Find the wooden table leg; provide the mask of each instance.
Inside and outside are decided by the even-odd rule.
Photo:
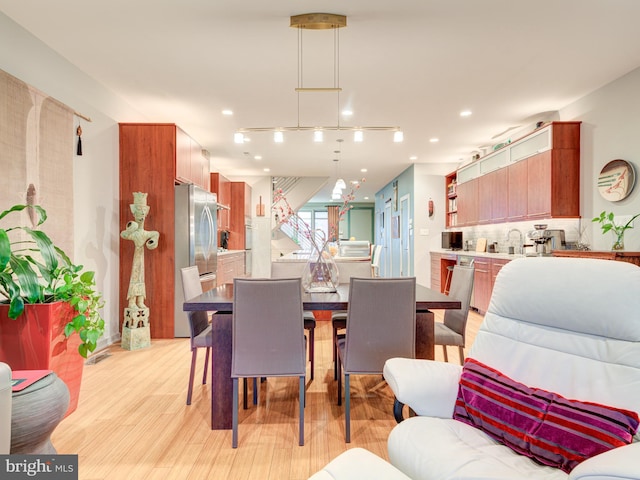
[[[232,313],[219,312],[212,316],[212,331],[213,339],[211,355],[211,429],[215,430],[232,429],[232,406],[233,396],[231,374],[232,344]]]
[[[435,351],[434,314],[428,311],[426,312],[416,312],[416,358],[433,360],[435,357]]]

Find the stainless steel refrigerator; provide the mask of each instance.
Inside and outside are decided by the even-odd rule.
[[[184,300],[181,275],[181,268],[188,266],[197,265],[202,283],[215,280],[217,267],[217,229],[216,220],[217,200],[216,195],[194,185],[189,184],[175,185],[175,307],[174,332],[176,337],[190,337],[190,332],[187,315],[182,309]]]

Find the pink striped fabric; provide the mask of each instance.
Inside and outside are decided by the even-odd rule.
[[[567,399],[557,394],[526,386],[469,357],[465,362],[461,378],[453,418],[480,429],[495,439],[519,453],[530,457],[543,464],[558,468],[568,473],[582,461],[613,448],[629,444],[638,427],[639,420],[638,413],[593,403]]]

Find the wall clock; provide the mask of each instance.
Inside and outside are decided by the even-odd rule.
[[[598,189],[601,196],[608,201],[615,202],[622,200],[628,196],[634,188],[635,180],[635,170],[631,163],[621,159],[617,159],[609,162],[602,168],[598,178]]]

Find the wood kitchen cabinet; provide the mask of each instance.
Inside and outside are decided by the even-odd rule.
[[[640,252],[626,251],[591,251],[569,250],[553,250],[551,255],[557,257],[580,258],[586,258],[601,259],[631,263],[640,267]]]
[[[219,207],[217,213],[217,230],[230,230],[230,215],[231,193],[231,182],[225,177],[219,173],[215,172],[210,173],[210,191],[217,195],[217,202]]]
[[[527,217],[527,208],[528,204],[527,200],[528,192],[528,165],[525,159],[507,167],[508,181],[508,221],[524,221]]]
[[[580,122],[552,122],[505,147],[499,152],[464,167],[457,172],[457,219],[460,226],[552,218],[570,218],[579,217],[580,175]],[[482,170],[484,164],[496,170]]]
[[[230,228],[229,249],[236,250],[242,250],[246,249],[246,238],[247,230],[246,226],[251,224],[251,187],[244,182],[230,182],[230,189],[231,198],[230,205]]]
[[[219,286],[228,283],[233,283],[233,278],[240,278],[245,276],[245,252],[227,252],[229,253],[219,254],[217,258],[217,285]]]
[[[476,257],[474,261],[474,284],[473,307],[477,309],[480,313],[485,313],[487,310],[492,291],[492,284],[491,259]]]
[[[478,221],[478,177],[469,181],[457,185],[457,200],[458,210],[457,217],[459,226],[465,226],[476,225]]]
[[[148,194],[147,203],[150,209],[145,221],[145,229],[159,232],[160,236],[157,249],[145,252],[145,270],[146,302],[150,309],[150,329],[152,338],[174,338],[174,290],[181,287],[175,283],[175,245],[174,184],[186,182],[196,183],[192,174],[194,162],[202,168],[208,168],[208,164],[202,162],[202,150],[199,145],[175,124],[143,124],[121,123],[119,127],[119,169],[120,173],[119,210],[120,231],[125,230],[127,223],[133,219],[130,209],[133,199],[133,192],[144,192]],[[134,247],[133,242],[120,238],[119,247],[119,312],[123,311],[127,304],[126,297],[130,278]],[[194,161],[195,155],[201,158]]]

